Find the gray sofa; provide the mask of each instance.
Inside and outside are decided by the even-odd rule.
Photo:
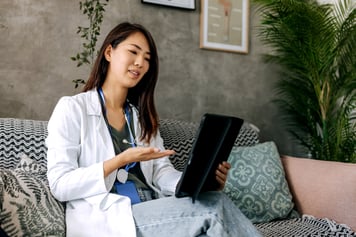
[[[47,121],[30,120],[11,118],[0,118],[0,215],[0,226],[3,232],[0,231],[0,236],[6,233],[10,236],[65,236],[64,211],[64,205],[55,200],[50,193],[46,177],[46,149],[44,141],[47,134]],[[354,232],[347,226],[325,218],[317,218],[310,216],[301,216],[295,208],[292,195],[287,186],[283,187],[288,192],[286,196],[291,205],[281,205],[286,211],[282,215],[277,217],[269,212],[259,216],[254,216],[254,210],[239,206],[254,223],[264,236],[356,236]],[[170,159],[177,169],[182,170],[194,140],[197,124],[171,119],[161,119],[160,131],[165,143],[166,148],[174,149],[177,153]],[[234,154],[238,154],[246,147],[253,147],[260,144],[257,130],[245,123],[235,143]],[[232,181],[224,192],[236,201],[237,205],[242,205],[246,195],[251,191],[247,188],[236,197]],[[267,217],[270,218],[265,222],[260,222]],[[284,172],[279,172],[282,176],[284,182]]]

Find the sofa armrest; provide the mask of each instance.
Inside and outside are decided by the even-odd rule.
[[[285,171],[287,180],[295,202],[297,210],[301,214],[306,214],[321,218],[328,218],[347,225],[354,230],[356,230],[356,164],[352,164],[333,161],[325,161],[310,159],[285,156],[281,158]]]

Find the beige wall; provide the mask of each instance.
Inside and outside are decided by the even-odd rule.
[[[267,51],[256,36],[257,15],[251,8],[250,18],[249,54],[239,54],[199,49],[199,29],[200,1],[197,0],[197,9],[193,11],[143,4],[138,0],[111,0],[107,8],[102,29],[102,35],[106,35],[110,29],[123,20],[142,23],[151,30],[158,46],[161,69],[156,94],[156,103],[161,117],[198,121],[203,113],[208,112],[235,115],[253,123],[261,129],[261,140],[272,140],[276,141],[282,153],[295,154],[296,149],[288,140],[275,106],[271,101],[273,94],[273,84],[277,79],[276,73],[273,67],[262,62],[261,54]],[[71,80],[78,78],[86,78],[90,68],[76,68],[76,64],[69,59],[80,50],[81,41],[76,33],[77,25],[87,25],[86,19],[79,10],[79,1],[67,0],[56,1],[40,0],[1,0],[0,5],[0,78],[0,116],[47,120],[60,96],[77,93]]]

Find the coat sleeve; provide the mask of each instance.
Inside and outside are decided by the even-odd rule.
[[[47,152],[47,175],[51,191],[56,198],[60,201],[68,201],[91,196],[107,192],[108,187],[105,183],[103,171],[103,162],[95,162],[85,167],[79,166],[79,159],[81,159],[82,149],[81,141],[83,138],[83,118],[86,115],[84,107],[72,97],[62,97],[59,101],[54,110],[48,123],[48,137],[46,138]]]

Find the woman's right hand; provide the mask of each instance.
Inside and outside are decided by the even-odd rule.
[[[134,147],[126,150],[118,155],[117,156],[118,159],[122,159],[126,164],[136,162],[145,161],[153,159],[161,158],[167,156],[173,155],[176,152],[173,150],[161,150],[157,148],[153,147]]]
[[[130,163],[144,161],[161,158],[167,156],[173,155],[176,152],[173,150],[161,150],[157,148],[153,147],[132,147],[117,155],[113,158],[104,162],[103,166],[104,172],[104,177],[106,177],[113,171]]]

